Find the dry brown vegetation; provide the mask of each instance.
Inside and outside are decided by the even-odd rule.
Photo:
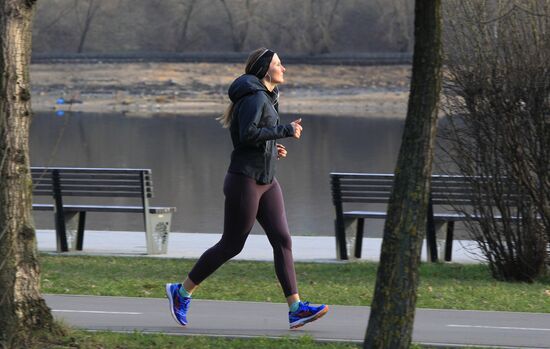
[[[33,84],[33,110],[52,110],[57,98],[74,99],[83,102],[70,106],[72,110],[91,111],[158,112],[187,114],[199,112],[212,113],[221,112],[228,101],[226,91],[233,79],[240,75],[243,69],[241,64],[197,63],[118,63],[114,64],[34,64],[31,68],[31,77]],[[285,76],[286,82],[281,87],[281,110],[285,113],[308,113],[338,115],[373,116],[388,116],[403,117],[406,112],[410,66],[365,66],[289,65]]]

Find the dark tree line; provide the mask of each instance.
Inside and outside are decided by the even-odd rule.
[[[260,46],[269,46],[290,53],[315,54],[337,52],[410,52],[412,48],[412,6],[408,0],[383,1],[379,0],[305,0],[301,1],[285,0],[65,0],[43,0],[38,3],[37,15],[33,30],[34,52],[117,52],[140,51],[189,52],[213,51],[220,52],[246,52]]]

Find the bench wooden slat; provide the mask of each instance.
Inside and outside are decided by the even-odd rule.
[[[52,188],[52,184],[51,183],[35,182],[33,180],[33,188],[51,189]]]
[[[118,175],[93,173],[89,174],[81,173],[83,174],[66,174],[64,173],[59,176],[62,181],[69,180],[126,180],[141,181],[140,174],[130,174]]]
[[[92,182],[102,182],[106,183],[113,182],[129,182],[134,183],[142,181],[141,176],[137,175],[130,175],[132,176],[125,175],[121,176],[119,175],[113,176],[105,175],[89,174],[69,175],[61,174],[59,179],[66,183],[79,182],[83,183]],[[49,175],[45,176],[32,176],[33,181],[37,182],[52,183],[52,177],[50,173]],[[152,184],[151,177],[145,179],[145,181]]]
[[[354,185],[361,186],[378,185],[382,185],[393,186],[393,179],[391,180],[378,181],[374,180],[359,180],[343,181],[335,182],[331,183],[334,185],[337,183],[342,188],[344,188],[350,186],[356,186]]]
[[[139,198],[143,196],[140,192],[127,192],[121,191],[117,192],[113,191],[109,192],[91,191],[71,191],[65,192],[65,190],[62,194],[63,196],[82,197],[116,197],[121,198],[125,197],[130,198],[134,198],[132,197]],[[147,194],[147,197],[151,197],[151,194]]]
[[[340,186],[340,191],[367,191],[386,192],[390,193],[392,186],[390,185],[384,185],[374,186],[376,185],[361,186],[355,185],[349,186],[345,185],[347,186]],[[337,189],[332,189],[335,190]]]
[[[344,216],[352,218],[385,218],[386,216],[386,212],[374,211],[346,211],[345,213],[344,211]]]
[[[112,193],[121,192],[141,192],[142,190],[141,186],[113,186],[91,185],[87,186],[81,185],[68,185],[62,184],[62,190],[63,194],[71,192],[79,193],[80,192],[114,192]],[[146,188],[150,191],[150,188]]]
[[[32,166],[31,169],[31,173],[51,172],[55,170],[61,171],[65,173],[107,173],[105,172],[112,173],[144,173],[151,174],[152,171],[149,169],[141,169],[109,168],[90,168],[68,167],[36,167]]]
[[[366,218],[384,218],[387,216],[387,212],[383,211],[366,211],[357,210],[353,211],[346,211],[342,213],[347,217]],[[461,213],[454,213],[450,212],[448,213],[434,213],[434,217],[443,219],[447,219],[466,218],[466,215]]]
[[[439,206],[446,205],[452,206],[453,205],[468,205],[472,202],[470,197],[458,198],[452,198],[444,197],[440,198],[436,197],[437,198],[432,198],[432,201],[433,205]]]
[[[334,177],[343,178],[394,178],[394,173],[369,173],[347,172],[331,172],[330,175]],[[467,179],[463,175],[455,174],[432,174],[432,180],[454,180],[458,181]]]
[[[467,200],[471,200],[473,196],[471,195],[472,193],[469,196],[468,193],[442,193],[434,191],[433,193],[432,191],[432,199],[452,201],[456,200],[458,201]]]
[[[379,181],[371,179],[369,180],[361,180],[357,180],[349,181],[344,181],[332,182],[333,186],[337,185],[341,188],[351,187],[356,186],[362,187],[373,186],[380,186],[393,187],[393,180],[385,180]],[[473,189],[470,183],[466,182],[461,183],[457,182],[453,182],[449,183],[445,182],[432,182],[431,185],[432,188],[437,188],[450,191],[461,190],[466,189],[473,190]]]
[[[102,190],[85,190],[88,188],[82,187],[75,190],[63,190],[63,196],[71,196],[94,197],[126,197],[130,198],[141,197],[141,190],[114,190],[113,188]],[[52,196],[52,188],[33,188],[32,194],[36,196]],[[151,190],[146,190],[145,193],[146,197],[153,198],[153,194]]]
[[[52,182],[51,179],[47,178],[43,178],[38,180],[35,180],[33,177],[33,185],[36,186],[40,185],[45,186],[52,186]]]
[[[142,183],[141,181],[135,180],[132,181],[128,180],[72,180],[62,179],[63,185],[86,185],[86,186],[90,185],[95,186],[93,185],[116,186],[135,186]],[[40,179],[42,180],[34,181],[35,185],[47,185],[52,186],[53,184],[51,180]]]
[[[432,185],[431,188],[435,195],[447,194],[462,193],[470,194],[474,192],[473,191],[472,188],[468,187],[454,187],[442,186]]]
[[[390,193],[389,192],[379,191],[364,191],[355,190],[351,191],[340,191],[339,196],[343,198],[348,197],[354,197],[356,196],[361,197],[374,195],[382,197],[389,197]]]
[[[64,211],[69,212],[79,212],[83,211],[100,212],[109,212],[132,213],[143,213],[143,207],[139,206],[111,206],[89,205],[64,205]],[[177,212],[175,207],[149,207],[149,212],[154,214],[171,213]],[[54,205],[48,204],[33,204],[32,206],[33,210],[42,211],[54,211]]]
[[[64,212],[79,212],[83,211],[90,212],[110,212],[131,213],[142,213],[144,210],[142,206],[116,206],[86,205],[63,205]]]
[[[345,202],[354,203],[388,203],[389,199],[390,198],[355,198],[351,197],[346,199]]]
[[[434,218],[438,221],[452,221],[468,219],[478,220],[482,218],[482,217],[472,214],[467,215],[463,213],[457,213],[449,212],[447,213],[434,213]],[[345,217],[354,218],[386,218],[387,214],[386,212],[378,211],[345,211],[343,213]],[[502,215],[495,215],[495,219],[502,219]],[[519,217],[513,216],[508,218],[515,220],[519,219]]]
[[[343,197],[341,201],[352,203],[374,203],[372,204],[381,203],[389,203],[389,197],[371,196],[359,197],[361,196],[346,196],[348,197]],[[469,205],[473,201],[466,199],[460,200],[456,199],[452,200],[438,199],[433,199],[433,205],[449,205],[453,204],[458,205]]]
[[[344,202],[348,202],[349,199],[362,198],[374,198],[378,199],[380,198],[389,199],[391,193],[382,189],[379,191],[374,190],[362,191],[358,188],[354,188],[353,190],[342,190],[338,192],[337,190],[333,191],[334,196]],[[474,195],[470,195],[466,192],[458,194],[456,193],[447,193],[433,192],[432,197],[434,204],[462,204],[466,202],[472,202]],[[510,201],[520,197],[517,195],[510,195],[509,199]],[[481,195],[480,197],[490,198],[490,195]]]
[[[335,172],[331,173],[331,180],[338,180],[342,182],[361,181],[368,180],[380,182],[381,181],[393,181],[395,175],[391,174],[382,174],[360,173],[338,173]],[[431,183],[443,183],[450,184],[471,183],[472,180],[461,175],[437,175],[433,174],[431,178]],[[490,183],[490,179],[488,177],[486,181]],[[479,183],[479,179],[475,181]]]
[[[331,172],[331,176],[341,178],[392,178],[395,176],[392,174],[385,174],[365,173],[351,173],[335,172]]]
[[[129,178],[137,178],[135,179],[141,178],[142,174],[146,178],[150,178],[151,174],[149,173],[136,172],[122,173],[100,172],[96,171],[86,172],[68,172],[59,171],[61,177],[64,178],[102,178],[106,179],[113,178],[118,178],[122,179]],[[53,171],[42,171],[38,172],[31,172],[31,176],[34,178],[51,178]]]
[[[38,196],[50,196],[52,195],[52,191],[51,188],[49,189],[33,189],[33,195]]]
[[[53,211],[54,209],[54,205],[50,204],[32,204],[32,206],[33,210],[44,211]]]

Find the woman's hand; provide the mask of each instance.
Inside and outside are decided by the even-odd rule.
[[[301,125],[302,119],[300,118],[290,123],[293,125],[294,129],[294,133],[293,137],[297,139],[299,139],[301,136],[302,129],[303,129]]]
[[[287,151],[285,147],[281,144],[278,144],[277,142],[276,147],[277,145],[277,150],[278,154],[277,155],[277,159],[285,158],[287,154]]]

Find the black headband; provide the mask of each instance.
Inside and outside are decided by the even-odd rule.
[[[275,52],[268,49],[266,49],[254,62],[251,66],[250,71],[247,73],[254,75],[260,79],[261,79],[265,76],[269,69],[270,64]]]

